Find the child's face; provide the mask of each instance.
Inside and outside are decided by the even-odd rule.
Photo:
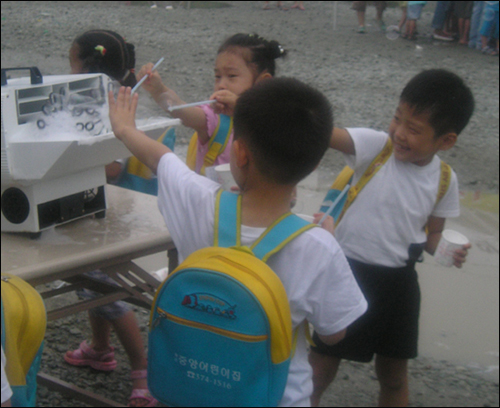
[[[429,121],[430,113],[415,113],[413,109],[408,104],[401,102],[398,107],[389,127],[389,134],[393,143],[393,151],[396,159],[405,162],[409,162],[419,166],[424,166],[430,163],[437,152],[442,149],[443,137],[435,139],[435,132]]]
[[[239,96],[245,91],[252,87],[254,83],[254,74],[251,69],[241,55],[231,52],[221,52],[217,57],[214,70],[215,74],[215,86],[214,91],[227,90]]]

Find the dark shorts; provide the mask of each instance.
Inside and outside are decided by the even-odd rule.
[[[473,5],[474,1],[456,1],[454,4],[454,14],[455,14],[457,18],[468,19],[470,19],[472,15]]]
[[[313,337],[316,347],[312,348],[315,352],[353,361],[364,362],[370,362],[375,354],[391,358],[406,359],[415,358],[418,354],[418,331],[420,308],[420,292],[417,274],[414,267],[395,269],[369,265],[348,259],[359,286],[368,302],[368,308],[367,312],[347,328],[345,339],[333,346],[328,346],[321,342],[316,332]]]

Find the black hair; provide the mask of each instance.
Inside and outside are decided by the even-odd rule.
[[[433,69],[424,71],[412,78],[402,91],[400,98],[401,102],[406,103],[418,113],[428,112],[430,114],[429,121],[435,132],[435,137],[438,138],[447,133],[452,132],[460,134],[469,121],[474,109],[475,104],[473,95],[470,89],[460,77],[454,73],[443,69]]]
[[[85,70],[90,73],[103,73],[118,81],[123,85],[133,87],[137,82],[134,72],[135,64],[135,49],[134,45],[126,42],[125,39],[115,32],[107,30],[92,30],[84,33],[74,40],[74,44],[78,45],[79,49],[78,57],[82,62]]]
[[[333,127],[333,115],[331,106],[326,97],[319,91],[295,79],[289,78],[273,78],[259,82],[239,97],[234,111],[234,139],[240,138],[246,143],[252,154],[258,171],[277,184],[296,184],[313,171],[320,161],[328,147]]]
[[[248,60],[243,54],[243,56],[247,62],[255,65],[258,75],[266,71],[273,76],[275,75],[276,66],[275,61],[278,58],[282,58],[287,55],[287,51],[276,41],[269,41],[261,37],[257,34],[248,34],[238,33],[228,38],[220,47],[218,51],[218,54],[238,48],[248,49],[251,55]]]

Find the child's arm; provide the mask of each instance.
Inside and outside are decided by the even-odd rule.
[[[137,75],[138,81],[146,75],[150,76],[141,86],[148,92],[149,92],[158,105],[174,117],[180,119],[184,126],[191,128],[197,132],[201,144],[207,143],[209,139],[205,114],[201,108],[195,107],[181,109],[170,112],[169,108],[173,106],[185,104],[185,102],[171,89],[166,86],[162,81],[157,71],[152,72],[153,63],[149,63],[143,66]]]
[[[334,235],[335,229],[335,221],[333,217],[329,215],[325,219],[321,225],[322,228]],[[321,219],[324,215],[324,213],[315,213],[313,223],[317,224]]]
[[[221,90],[212,94],[210,98],[211,100],[215,99],[217,101],[214,106],[215,113],[220,114],[224,114],[229,116],[233,116],[235,107],[238,97],[237,95],[227,90]]]
[[[430,216],[428,220],[427,226],[428,232],[428,236],[426,244],[425,249],[429,254],[434,255],[440,240],[445,223],[446,219],[438,217]],[[468,252],[467,250],[471,248],[471,244],[465,244],[462,248],[455,251],[454,258],[454,264],[457,268],[461,268],[463,263],[465,263]]]
[[[138,100],[138,94],[131,95],[131,87],[121,87],[118,94],[117,100],[114,99],[113,92],[109,92],[109,112],[111,125],[114,133],[117,138],[122,141],[135,157],[151,169],[156,174],[158,164],[162,156],[171,151],[168,147],[150,138],[143,132],[138,130],[135,125],[135,116]]]
[[[330,147],[343,153],[350,155],[355,155],[355,146],[353,141],[350,135],[347,130],[339,128],[334,128],[331,136],[330,143]]]
[[[347,328],[343,330],[330,336],[326,336],[318,335],[321,341],[327,345],[331,346],[336,344],[340,342],[340,341],[344,339],[346,332]]]

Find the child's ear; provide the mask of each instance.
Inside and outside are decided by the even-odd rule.
[[[456,143],[458,135],[454,132],[450,132],[440,137],[440,145],[439,150],[445,151],[451,149]]]
[[[249,162],[249,157],[250,157],[248,148],[244,141],[240,138],[234,141],[233,142],[233,147],[234,151],[235,163],[239,169],[244,168]]]
[[[265,71],[262,72],[262,73],[258,75],[254,82],[254,84],[255,84],[261,81],[261,80],[268,79],[272,78],[272,76],[269,72]]]

